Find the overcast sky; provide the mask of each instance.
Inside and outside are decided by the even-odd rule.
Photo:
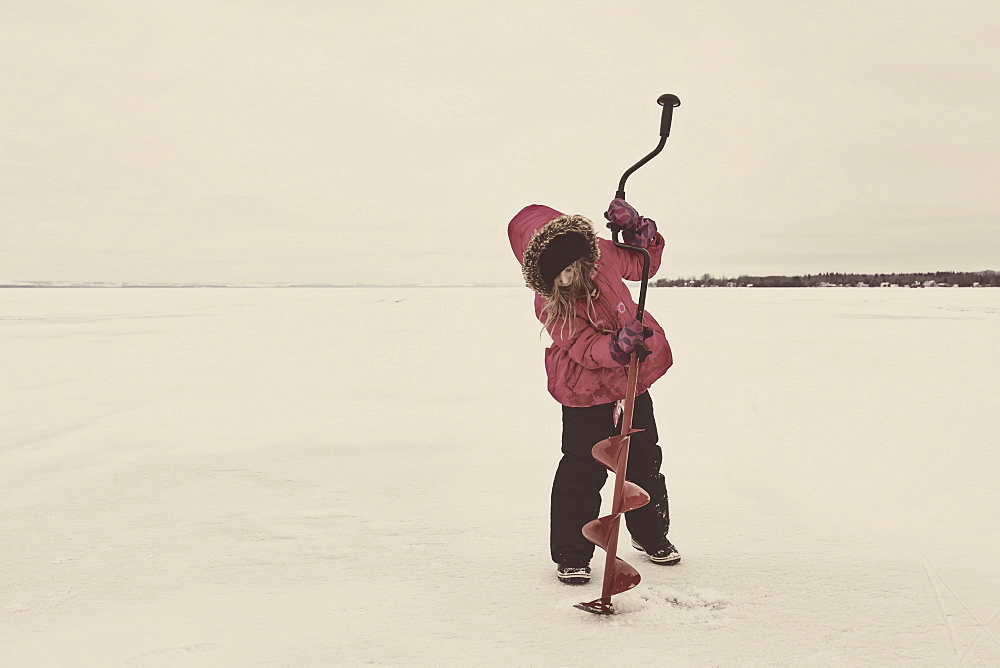
[[[623,171],[656,145],[660,111],[656,97],[669,91],[682,99],[665,152],[630,177],[627,197],[643,214],[656,219],[669,244],[661,275],[1000,269],[1000,4],[994,0],[772,1],[531,2],[274,0],[136,2],[0,0],[0,280],[447,283],[519,283],[520,273],[506,240],[506,223],[524,204],[542,203],[600,221]]]

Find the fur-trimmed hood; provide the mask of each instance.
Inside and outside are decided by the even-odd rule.
[[[516,214],[508,226],[508,234],[512,250],[522,267],[522,271],[527,287],[540,294],[547,297],[552,293],[552,285],[547,285],[541,277],[540,260],[542,253],[556,236],[570,232],[574,232],[583,236],[587,244],[587,251],[584,258],[595,265],[600,257],[598,242],[592,222],[584,216],[563,214],[547,206],[534,204],[526,207]]]

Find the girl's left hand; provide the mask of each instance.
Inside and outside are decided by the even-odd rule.
[[[641,218],[637,211],[623,199],[617,198],[610,203],[608,210],[604,215],[608,221],[624,230],[633,229],[639,222]]]
[[[623,239],[626,244],[643,248],[647,247],[656,235],[657,231],[655,221],[640,216],[634,208],[623,199],[617,198],[610,203],[608,211],[604,215],[607,220],[622,229]]]

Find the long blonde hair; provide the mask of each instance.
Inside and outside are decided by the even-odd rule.
[[[569,286],[560,286],[554,282],[552,293],[545,301],[542,311],[544,315],[544,327],[547,331],[554,322],[559,322],[560,328],[560,336],[566,339],[565,329],[569,327],[569,338],[575,334],[575,324],[573,320],[576,315],[577,302],[585,298],[587,305],[587,320],[593,326],[593,301],[599,297],[599,290],[591,277],[595,266],[584,258],[580,258],[568,266],[574,269],[574,280]]]

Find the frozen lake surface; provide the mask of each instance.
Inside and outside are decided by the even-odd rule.
[[[559,455],[559,407],[546,393],[539,330],[526,288],[351,289],[0,289],[0,665],[273,666],[381,664],[452,665],[999,665],[1000,652],[1000,289],[652,289],[648,305],[672,340],[676,366],[653,387],[674,519],[671,536],[685,558],[676,568],[654,566],[623,542],[619,553],[642,572],[639,588],[614,598],[620,614],[602,619],[571,607],[599,596],[603,552],[595,560],[595,582],[575,589],[558,583],[547,550],[548,490]]]

